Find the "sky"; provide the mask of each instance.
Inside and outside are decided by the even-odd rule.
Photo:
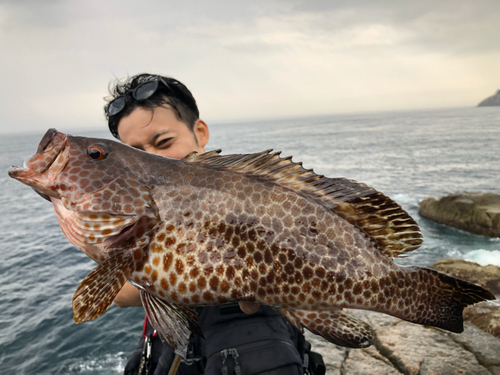
[[[106,126],[103,110],[110,82],[144,72],[166,75],[177,78],[189,87],[198,102],[201,118],[208,123],[357,112],[474,106],[500,89],[500,1],[426,0],[415,1],[361,0],[342,1],[228,0],[193,1],[147,0],[0,0],[0,133],[32,131],[54,127],[62,131]]]

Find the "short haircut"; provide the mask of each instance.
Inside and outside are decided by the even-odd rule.
[[[177,118],[186,124],[188,128],[192,131],[195,123],[199,118],[199,111],[192,93],[188,90],[186,86],[176,79],[152,74],[143,73],[123,80],[116,80],[109,89],[111,97],[106,98],[108,103],[105,107],[105,115],[108,122],[108,126],[112,134],[115,138],[119,139],[118,130],[118,125],[121,119],[129,114],[138,107],[153,110],[157,107],[168,105],[172,107]],[[131,94],[131,90],[146,82],[158,80],[158,78],[162,78],[169,86],[174,87],[187,97],[192,100],[191,107],[161,83],[155,93],[151,95],[148,99],[137,101]],[[120,96],[124,96],[125,100],[125,108],[113,116],[108,116],[106,109],[109,103]]]

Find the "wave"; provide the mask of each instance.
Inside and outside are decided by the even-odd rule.
[[[500,251],[496,250],[490,251],[491,250],[477,249],[479,250],[474,250],[462,255],[463,260],[471,261],[475,262],[483,266],[490,265],[495,265],[500,267]]]
[[[119,352],[115,354],[103,354],[95,358],[79,359],[69,364],[65,364],[59,368],[57,372],[65,373],[80,374],[122,374],[124,370],[127,359],[127,354],[123,352]]]

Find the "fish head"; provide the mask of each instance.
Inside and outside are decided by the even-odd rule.
[[[13,166],[7,171],[11,177],[31,187],[43,197],[52,202],[62,230],[71,242],[81,248],[89,244],[103,243],[106,239],[117,235],[145,217],[153,219],[157,217],[148,187],[141,175],[145,168],[141,168],[141,163],[146,166],[145,153],[112,140],[70,136],[53,129],[49,129],[42,139],[35,154],[26,161],[24,168]]]
[[[11,167],[8,172],[11,177],[31,187],[41,195],[51,199],[60,199],[66,208],[79,211],[108,212],[118,214],[143,214],[144,206],[149,204],[149,197],[141,193],[146,190],[144,186],[140,186],[140,177],[137,172],[136,163],[140,160],[132,154],[137,150],[110,140],[79,137],[64,134],[53,129],[49,129],[42,139],[35,154],[25,162],[25,168]]]

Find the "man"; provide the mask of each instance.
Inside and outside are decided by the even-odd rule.
[[[304,374],[302,363],[306,353],[308,359],[310,345],[298,331],[283,320],[279,314],[268,306],[262,306],[249,302],[241,302],[237,304],[199,308],[199,322],[204,334],[204,339],[192,334],[188,354],[189,360],[181,364],[179,374],[195,374],[199,373],[212,374],[228,373],[275,374]],[[105,107],[109,128],[113,135],[127,145],[152,153],[172,158],[182,158],[193,150],[203,154],[210,136],[207,124],[199,118],[199,112],[194,98],[189,90],[180,82],[175,79],[147,74],[140,74],[114,86],[111,91],[113,97]],[[153,349],[156,357],[146,361],[151,373],[159,374],[167,371],[173,358],[173,352],[156,337],[153,342]],[[113,301],[120,307],[142,306],[138,290],[128,282]],[[141,360],[142,343],[125,369],[127,374],[137,374]],[[144,336],[153,329],[145,329]]]

